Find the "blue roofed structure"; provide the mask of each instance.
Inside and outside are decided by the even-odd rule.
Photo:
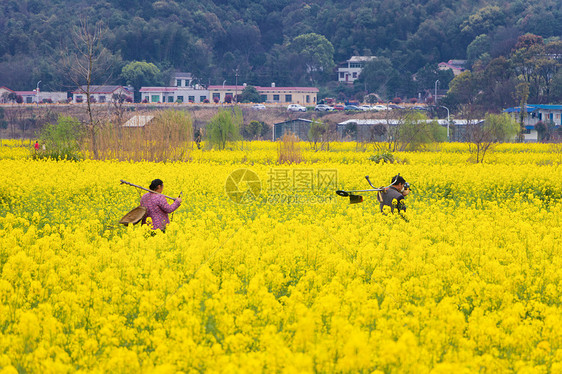
[[[534,126],[539,122],[544,122],[542,123],[550,122],[556,127],[562,126],[562,105],[532,104],[525,105],[526,114],[523,123],[526,130],[524,134],[525,136],[525,141],[538,141],[538,134]],[[521,107],[511,107],[502,111],[509,114],[518,121],[520,120],[519,114],[521,111]]]

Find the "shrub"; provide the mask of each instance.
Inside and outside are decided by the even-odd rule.
[[[0,128],[3,129],[7,129],[8,125],[8,123],[5,119],[5,109],[0,107]]]
[[[210,121],[207,126],[207,136],[208,144],[211,148],[215,148],[219,150],[222,150],[226,148],[227,143],[236,141],[240,139],[240,127],[243,119],[241,111],[238,107],[233,110],[220,110]]]
[[[45,145],[46,149],[34,154],[33,158],[49,158],[57,160],[62,160],[64,159],[76,161],[82,159],[80,148],[80,144],[84,135],[84,129],[81,123],[75,118],[68,116],[59,116],[57,123],[52,124],[48,124],[42,129],[40,137],[41,143]]]
[[[309,132],[308,133],[309,139],[313,142],[314,148],[315,150],[317,145],[317,144],[327,132],[327,125],[321,121],[319,120],[314,119],[310,126]]]
[[[283,136],[278,148],[278,160],[279,164],[288,163],[288,164],[295,163],[299,163],[303,161],[302,155],[299,142],[299,138],[292,132],[286,132]]]
[[[264,125],[260,122],[255,120],[253,120],[247,125],[247,130],[249,134],[253,139],[257,139],[262,132],[263,126]]]
[[[393,154],[387,151],[383,151],[383,152],[373,155],[368,158],[369,160],[374,162],[379,163],[382,161],[382,163],[394,163],[395,161]]]
[[[404,120],[404,123],[398,128],[397,139],[400,144],[400,150],[405,151],[407,150],[412,151],[418,150],[431,143],[446,141],[446,129],[439,125],[437,121],[428,122],[426,116],[420,113],[414,112],[407,115]]]

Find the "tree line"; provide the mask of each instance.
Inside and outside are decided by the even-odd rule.
[[[561,9],[556,0],[498,1],[491,4],[464,0],[435,1],[367,0],[334,1],[256,0],[201,0],[54,0],[47,2],[39,0],[3,0],[0,5],[0,84],[16,90],[32,89],[41,80],[43,90],[70,90],[76,87],[61,62],[71,54],[73,43],[71,29],[78,25],[83,17],[104,29],[102,44],[106,52],[107,67],[91,77],[95,83],[144,85],[166,84],[171,70],[191,71],[201,84],[234,84],[235,70],[240,82],[265,86],[275,82],[278,86],[315,85],[321,88],[320,96],[335,96],[347,99],[362,97],[366,93],[377,93],[381,98],[415,97],[439,80],[441,88],[447,88],[453,77],[437,69],[437,63],[451,59],[468,59],[467,66],[477,75],[499,69],[503,56],[509,63],[511,77],[500,76],[501,82],[522,76],[529,87],[529,101],[551,101],[557,98],[557,66],[541,65],[529,74],[529,53],[535,53],[533,49],[514,55],[521,36],[530,33],[541,39],[544,47],[551,46],[562,36]],[[373,55],[379,57],[368,68],[357,83],[351,86],[336,84],[335,66],[353,55]],[[495,96],[503,97],[502,91],[514,87],[494,81],[479,91],[491,92]],[[152,64],[148,69],[144,66],[134,75],[124,67],[139,63]],[[488,81],[478,78],[480,87]],[[494,99],[494,105],[500,105],[500,99]],[[552,55],[547,49],[542,57]]]

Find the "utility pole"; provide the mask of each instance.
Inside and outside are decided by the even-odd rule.
[[[436,80],[435,83],[435,89],[434,104],[437,105],[437,86],[439,82],[439,80]]]
[[[36,89],[36,104],[38,107],[39,101],[39,85],[42,81],[41,80],[37,82]]]
[[[235,71],[235,95],[234,99],[236,102],[237,104],[237,81],[239,74],[238,75],[239,69],[237,68],[233,71]]]

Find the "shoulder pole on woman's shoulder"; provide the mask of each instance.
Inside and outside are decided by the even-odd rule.
[[[170,200],[174,201],[177,199],[172,197],[171,197],[143,187],[123,180],[120,180],[121,184],[126,184],[143,190],[151,193],[161,195]]]

